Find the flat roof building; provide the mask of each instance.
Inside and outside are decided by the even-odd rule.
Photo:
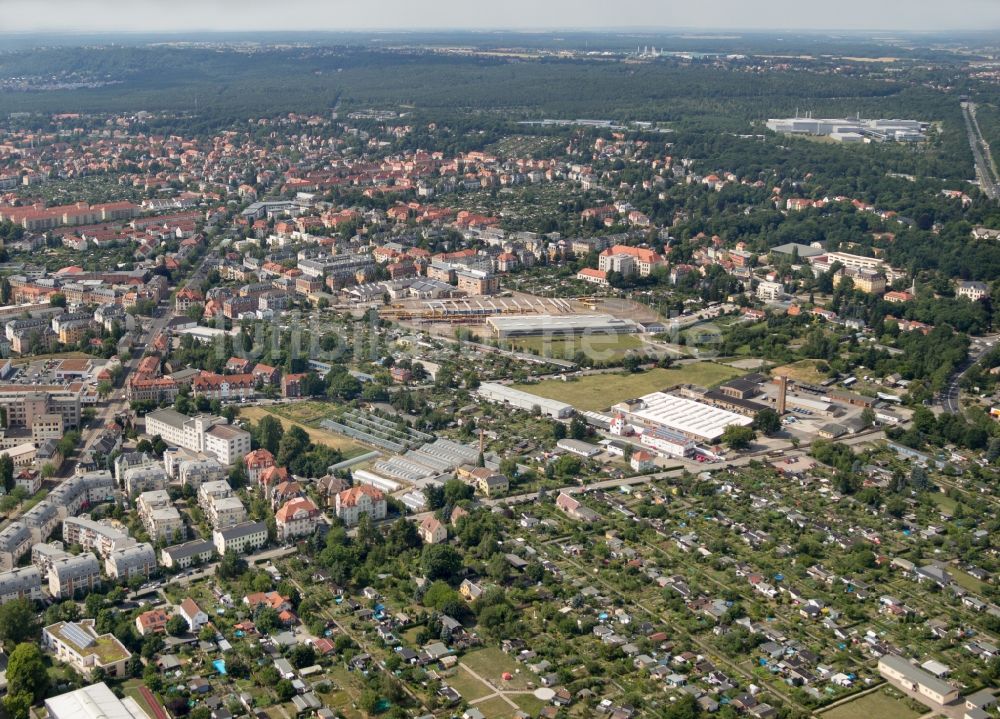
[[[555,419],[563,419],[571,417],[574,413],[573,407],[565,403],[545,398],[504,385],[496,383],[482,383],[477,390],[479,396],[489,401],[508,404],[514,407],[530,412],[537,408],[543,413]]]
[[[502,339],[507,338],[546,335],[585,335],[590,334],[599,335],[633,333],[640,331],[639,325],[631,320],[619,319],[607,314],[585,315],[537,315],[510,317],[489,317],[486,322],[495,336]]]
[[[661,392],[656,392],[637,399],[615,405],[614,409],[623,414],[633,423],[648,429],[662,428],[692,440],[712,444],[718,442],[727,427],[731,425],[748,426],[754,422],[752,418],[738,414],[689,399]]]
[[[46,699],[45,704],[49,719],[151,719],[132,698],[119,699],[103,681],[79,689]]]

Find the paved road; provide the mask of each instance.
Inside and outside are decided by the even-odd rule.
[[[965,375],[986,353],[992,349],[1000,335],[986,335],[971,345],[966,361],[959,365],[953,373],[947,385],[938,398],[938,403],[944,411],[953,414],[963,414],[960,400],[961,390],[961,382]]]
[[[1000,199],[1000,189],[990,154],[990,147],[982,135],[975,114],[977,106],[973,103],[962,103],[963,114],[965,119],[968,138],[974,157],[976,171],[983,192],[991,199]]]

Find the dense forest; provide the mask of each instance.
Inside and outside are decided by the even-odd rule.
[[[223,50],[164,46],[62,47],[0,54],[0,77],[55,76],[70,72],[118,85],[90,89],[0,93],[0,105],[10,112],[170,110],[209,113],[225,118],[283,111],[323,112],[341,102],[345,109],[364,107],[409,108],[412,112],[499,111],[530,117],[606,116],[618,120],[638,119],[677,122],[694,120],[745,133],[750,121],[792,113],[798,108],[839,115],[909,116],[928,121],[941,121],[948,94],[917,85],[903,76],[899,81],[843,75],[796,72],[754,72],[751,65],[721,65],[712,60],[667,59],[646,64],[556,58],[517,63],[506,59],[448,55],[423,51],[385,51],[343,46],[284,49]]]

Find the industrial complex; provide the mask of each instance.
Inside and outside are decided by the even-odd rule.
[[[766,122],[766,127],[775,132],[788,135],[811,135],[827,137],[840,142],[919,142],[925,139],[925,134],[928,124],[913,120],[885,119],[827,119],[797,116],[792,118],[770,119]]]

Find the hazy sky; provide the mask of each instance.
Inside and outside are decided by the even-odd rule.
[[[308,29],[313,30],[478,28],[545,29],[682,28],[745,29],[865,29],[932,30],[1000,28],[1000,0],[819,0],[599,0],[267,0],[0,0],[0,32],[71,30],[81,31],[268,30]]]

